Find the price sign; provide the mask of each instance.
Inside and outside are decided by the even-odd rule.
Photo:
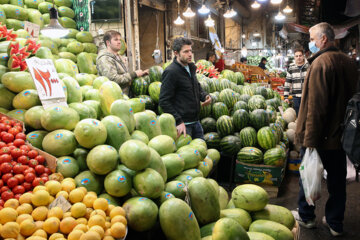
[[[24,29],[30,34],[31,38],[37,39],[39,37],[40,27],[39,25],[26,21],[24,23]]]

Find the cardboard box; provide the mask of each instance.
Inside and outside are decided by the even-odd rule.
[[[21,124],[23,129],[23,132],[25,132],[25,126],[24,122],[21,121],[17,119],[11,117],[5,114],[1,113],[0,112],[0,117],[6,116],[5,117],[9,118],[9,119]],[[19,111],[21,110],[22,111],[20,108]]]
[[[301,158],[295,159],[288,158],[288,170],[293,173],[299,174],[299,170],[301,163],[302,159]]]
[[[283,167],[272,166],[268,165],[253,164],[249,164],[236,161],[235,174],[235,182],[240,183],[251,183],[259,185],[267,185],[279,187],[280,186],[285,174],[286,160]]]

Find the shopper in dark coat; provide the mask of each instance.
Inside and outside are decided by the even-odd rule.
[[[264,70],[266,70],[266,66],[267,60],[265,57],[263,57],[260,62],[258,66]]]
[[[352,97],[356,90],[358,78],[355,63],[349,57],[338,50],[334,45],[334,38],[335,36],[333,28],[327,23],[320,23],[310,28],[310,38],[309,49],[315,54],[307,60],[311,64],[304,82],[302,97],[297,124],[295,142],[307,148],[315,148],[319,154],[325,170],[327,171],[327,184],[329,196],[325,209],[325,217],[323,221],[329,228],[332,235],[337,236],[342,234],[346,197],[346,170],[347,166],[345,153],[342,149],[340,140],[342,132],[341,125],[343,121],[348,100]],[[299,206],[299,223],[303,226],[310,228],[315,227],[315,221],[314,206],[309,206],[306,202],[302,183],[300,179],[300,189],[298,202]]]

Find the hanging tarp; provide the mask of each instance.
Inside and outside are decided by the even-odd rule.
[[[88,0],[74,0],[73,4],[73,8],[75,12],[75,20],[77,25],[77,29],[81,31],[89,31],[89,19],[90,21],[89,7]]]

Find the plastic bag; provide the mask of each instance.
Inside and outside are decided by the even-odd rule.
[[[302,162],[299,170],[307,203],[310,205],[314,206],[314,202],[321,197],[321,182],[324,168],[319,155],[317,151],[313,148],[314,149],[307,148]]]

